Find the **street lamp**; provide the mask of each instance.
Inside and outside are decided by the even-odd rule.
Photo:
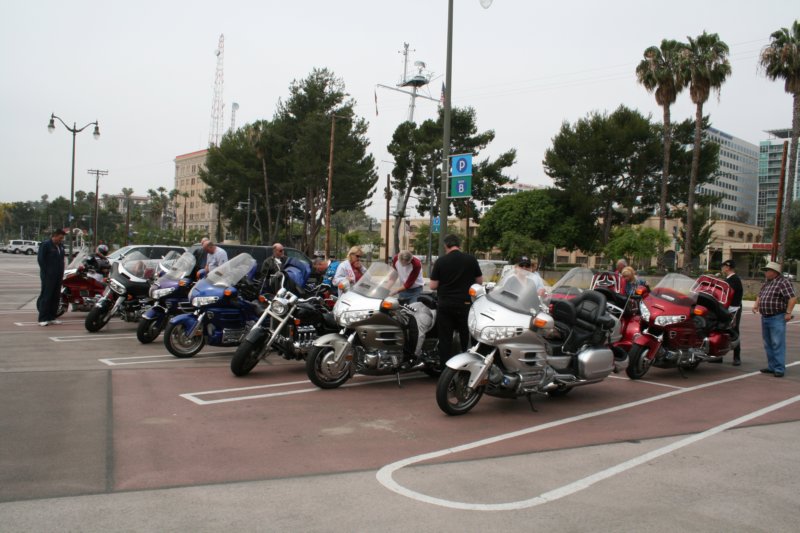
[[[331,218],[332,189],[334,154],[335,121],[337,118],[342,119],[348,119],[352,117],[332,114],[331,119],[330,145],[329,158],[328,178],[327,183],[326,217],[326,234],[325,257],[327,259],[331,259],[330,252]]]
[[[447,192],[448,191],[451,123],[452,65],[453,6],[453,0],[448,0],[447,54],[446,59],[446,72],[443,126],[443,155],[441,185],[439,257],[443,257],[445,252],[444,247],[444,241],[447,231],[447,222],[449,210]],[[480,5],[487,10],[491,5],[493,0],[480,0]]]
[[[98,121],[91,122],[79,129],[76,128],[76,124],[74,121],[72,129],[59,117],[51,113],[51,118],[48,125],[48,132],[53,133],[55,129],[55,119],[62,123],[65,128],[73,134],[72,151],[71,183],[70,204],[68,218],[68,223],[71,229],[73,215],[75,178],[75,139],[77,134],[91,125],[95,125],[93,135],[96,140],[100,138],[100,134]],[[69,253],[69,257],[72,258],[73,246],[73,239],[72,233],[70,230]]]
[[[246,244],[249,244],[249,238],[250,216],[250,209],[251,201],[250,188],[248,188],[248,199],[246,202],[242,201],[237,202],[237,206],[236,209],[240,211],[243,209],[243,205],[247,207],[246,217],[245,240]]]

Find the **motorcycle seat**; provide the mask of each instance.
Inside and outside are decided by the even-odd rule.
[[[431,295],[427,294],[423,294],[418,297],[418,302],[423,303],[427,307],[432,310],[436,310],[437,306],[436,305],[436,301]]]
[[[720,329],[727,329],[730,325],[732,318],[731,313],[720,303],[712,296],[704,292],[699,292],[697,295],[697,303],[708,309],[712,319],[717,323],[714,326]]]
[[[562,351],[568,353],[575,353],[585,344],[595,344],[601,341],[603,336],[603,329],[607,329],[609,322],[613,327],[613,318],[607,317],[606,312],[607,298],[600,292],[590,290],[582,293],[572,300],[557,300],[553,307],[553,317],[556,323],[556,327],[561,331],[565,329],[569,331],[569,335],[560,347]]]

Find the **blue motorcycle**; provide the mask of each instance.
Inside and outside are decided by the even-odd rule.
[[[206,343],[213,346],[238,346],[261,313],[256,304],[250,301],[258,298],[259,291],[256,284],[253,280],[257,269],[257,262],[248,254],[242,253],[213,270],[205,277],[196,283],[188,296],[195,311],[173,317],[167,325],[164,334],[164,342],[168,351],[176,357],[185,358],[192,357],[198,353]]]
[[[196,262],[194,255],[188,251],[179,256],[176,252],[170,252],[162,263],[165,273],[154,281],[150,288],[149,295],[154,301],[153,305],[140,318],[137,328],[137,338],[141,343],[146,344],[155,340],[160,334],[170,318],[193,310],[188,296],[193,283],[192,275]]]

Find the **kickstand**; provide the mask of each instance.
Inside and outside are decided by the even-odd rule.
[[[533,400],[532,394],[530,393],[526,395],[527,398],[531,408],[533,412],[538,412],[534,405]]]
[[[397,383],[398,388],[402,388],[400,377],[400,373],[399,371],[396,373]]]

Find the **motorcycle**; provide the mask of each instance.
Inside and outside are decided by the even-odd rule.
[[[67,266],[63,277],[60,302],[56,313],[57,317],[63,315],[71,305],[73,312],[89,312],[101,298],[107,286],[104,282],[109,266],[108,262],[103,263],[89,253],[88,249],[82,249]]]
[[[489,293],[477,284],[470,289],[475,298],[469,314],[470,333],[478,341],[466,352],[449,359],[437,383],[436,398],[439,408],[448,415],[463,415],[476,406],[484,393],[491,396],[513,399],[526,396],[533,409],[532,394],[544,394],[554,397],[566,395],[575,387],[600,382],[613,372],[618,372],[627,366],[627,355],[616,356],[608,345],[619,337],[619,321],[609,311],[605,296],[593,290],[569,291],[566,282],[551,302],[548,314],[547,297],[542,301],[533,275],[519,269],[510,269]]]
[[[164,259],[160,266],[167,271],[155,280],[149,290],[149,295],[154,303],[142,316],[137,327],[137,339],[144,344],[152,342],[159,336],[169,319],[176,315],[193,310],[188,296],[193,283],[192,275],[197,261],[191,252],[185,252],[181,255],[171,251]]]
[[[436,301],[429,295],[422,295],[417,303],[400,306],[399,299],[388,294],[402,286],[395,276],[391,265],[375,262],[352,288],[340,283],[340,295],[333,309],[333,315],[341,331],[320,336],[310,349],[306,361],[307,376],[317,386],[326,390],[339,387],[356,374],[375,375],[396,374],[399,383],[399,373],[421,370],[432,377],[438,376],[442,367],[438,352],[438,340],[434,326]]]
[[[159,260],[148,258],[140,253],[136,252],[126,257],[122,263],[114,263],[111,267],[108,284],[101,297],[89,312],[85,320],[85,328],[90,332],[96,332],[103,328],[113,316],[118,316],[125,322],[136,322],[150,306],[149,289],[151,281],[158,272]]]
[[[281,272],[273,277],[275,285],[279,288],[256,323],[239,346],[231,361],[230,367],[233,374],[240,377],[248,374],[261,360],[266,358],[273,347],[283,357],[288,360],[305,360],[314,342],[321,336],[338,331],[338,326],[333,314],[326,303],[326,294],[330,294],[330,286],[323,284],[316,286],[302,298],[287,289],[285,285],[285,275]]]
[[[678,368],[682,375],[684,369],[695,369],[702,361],[717,361],[739,344],[739,338],[731,328],[739,308],[730,306],[734,293],[727,281],[705,275],[693,280],[685,275],[672,273],[664,277],[640,303],[642,334],[635,338],[629,352],[630,364],[626,371],[630,379],[639,379],[645,375],[651,366],[662,368]]]
[[[242,253],[213,270],[195,284],[188,295],[194,312],[177,315],[170,319],[164,331],[164,344],[168,351],[177,358],[193,357],[207,344],[214,346],[238,346],[261,313],[252,301],[258,299],[258,285],[253,280],[258,264],[248,253]]]
[[[633,344],[633,340],[641,333],[641,317],[639,311],[639,301],[649,293],[649,288],[645,285],[638,286],[628,297],[624,287],[624,281],[620,274],[616,272],[605,271],[596,273],[592,280],[591,289],[603,293],[606,297],[608,302],[614,305],[609,308],[620,321],[621,337],[611,345],[616,355],[628,354]]]

